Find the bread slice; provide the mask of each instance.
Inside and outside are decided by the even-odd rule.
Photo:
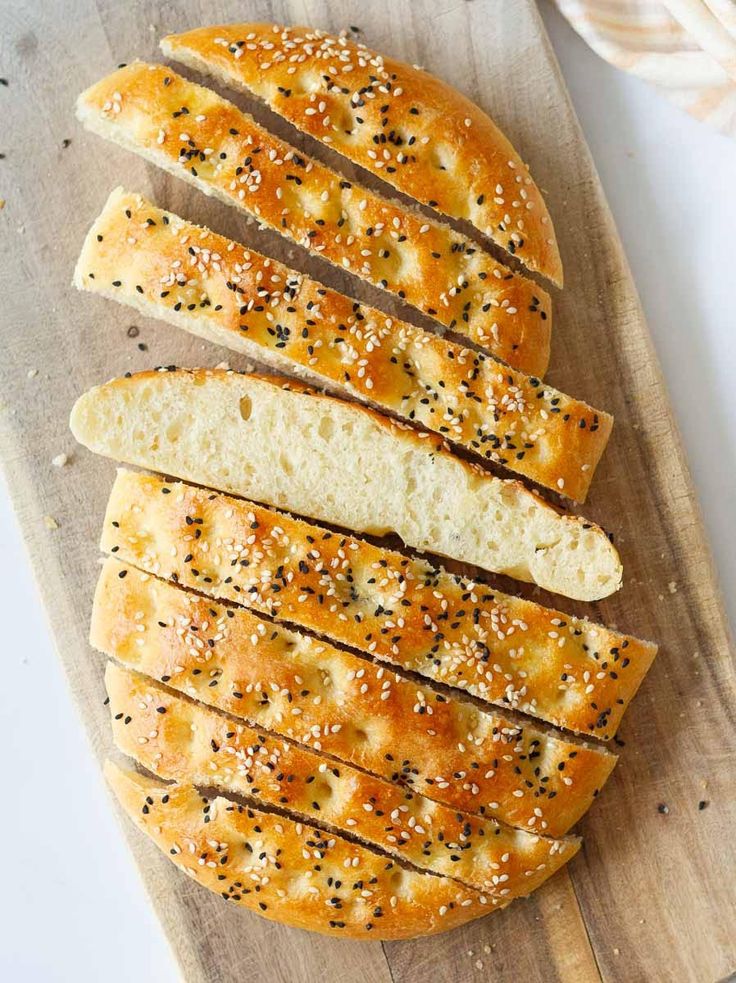
[[[578,838],[549,839],[487,820],[475,818],[364,772],[245,725],[179,696],[137,674],[108,662],[105,675],[115,746],[161,779],[185,783],[254,799],[257,804],[286,811],[291,817],[347,833],[394,856],[397,860],[456,880],[484,894],[490,907],[501,906],[536,889],[579,850]]]
[[[74,274],[75,286],[131,305],[142,313],[163,318],[195,334],[339,393],[344,392],[433,430],[449,440],[580,502],[584,499],[612,426],[610,417],[492,359],[358,303],[273,260],[161,210],[138,195],[116,189],[88,234]]]
[[[94,451],[134,464],[376,536],[395,531],[408,546],[432,552],[525,580],[570,597],[593,601],[620,588],[621,566],[617,552],[602,529],[580,518],[561,514],[517,481],[502,481],[450,454],[438,439],[401,426],[364,407],[296,388],[294,384],[220,370],[163,370],[118,379],[89,391],[75,403],[70,424],[77,439]]]
[[[517,709],[576,732],[604,739],[612,738],[626,708],[654,658],[656,646],[537,604],[492,590],[489,585],[462,578],[356,538],[333,535],[321,527],[248,503],[188,486],[167,484],[162,479],[120,470],[110,498],[102,539],[103,550],[208,595],[240,603],[267,615],[331,638],[356,650],[507,708]]]
[[[434,934],[474,920],[489,911],[482,896],[450,879],[403,868],[385,854],[275,813],[235,803],[225,798],[208,798],[189,785],[170,785],[107,762],[104,773],[121,807],[173,863],[199,883],[231,902],[286,925],[345,938],[388,940]]]
[[[386,181],[389,185],[453,218],[466,220],[529,267],[562,285],[562,263],[544,199],[517,152],[495,123],[476,105],[452,87],[422,69],[374,52],[355,39],[305,27],[247,23],[205,27],[164,38],[161,45],[164,54],[239,90],[254,94],[289,122]]]
[[[137,153],[153,163],[242,211],[339,267],[390,292],[514,366],[532,374],[543,375],[549,358],[550,299],[536,283],[513,273],[473,241],[410,208],[385,199],[348,180],[280,140],[220,96],[181,77],[165,66],[135,63],[120,69],[79,96],[77,115],[87,128]]]
[[[110,558],[104,566],[95,594],[90,641],[98,651],[190,697],[284,737],[344,761],[462,811],[556,837],[565,834],[586,811],[611,773],[617,758],[600,746],[592,747],[462,699],[437,692],[390,669],[252,614],[191,593]],[[130,551],[131,527],[121,521],[118,557]],[[145,549],[143,533],[136,544]],[[189,513],[180,507],[183,522]]]

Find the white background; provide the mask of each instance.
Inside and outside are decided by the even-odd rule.
[[[732,623],[736,620],[736,537],[733,520],[736,496],[736,143],[689,119],[646,84],[614,70],[596,57],[546,3],[542,10],[615,217],[665,373],[709,531]],[[7,576],[0,599],[0,621],[3,625],[3,685],[0,697],[4,765],[3,788],[13,791],[0,811],[0,981],[31,983],[61,981],[166,982],[179,976],[122,840],[48,636],[11,509],[0,486],[0,553]],[[39,816],[31,806],[41,785],[54,813]],[[53,719],[54,748],[47,747],[49,728],[33,729],[33,721]]]

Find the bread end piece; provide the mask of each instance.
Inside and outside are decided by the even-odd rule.
[[[435,801],[342,761],[338,767],[321,753],[287,740],[268,730],[257,730],[198,702],[176,695],[149,677],[109,661],[105,673],[113,738],[118,750],[161,779],[215,789],[222,794],[239,795],[254,800],[259,807],[280,809],[299,822],[318,823],[341,834],[347,832],[398,860],[434,874],[446,876],[486,895],[489,907],[498,907],[535,890],[574,856],[581,846],[579,837],[553,839],[480,818]],[[364,803],[373,803],[373,810],[364,810]]]
[[[207,26],[164,38],[159,45],[165,56],[261,100],[288,121],[400,191],[443,214],[469,222],[531,270],[539,272],[560,287],[563,283],[562,261],[547,204],[519,154],[491,118],[462,93],[425,70],[378,53],[346,35],[335,36],[314,28],[257,23]],[[401,145],[383,144],[384,153],[376,154],[377,135],[387,131],[387,125],[412,140],[411,155],[405,154]],[[351,67],[345,86],[336,84],[323,67],[334,62]],[[355,105],[355,93],[369,92],[369,96]]]
[[[550,299],[535,280],[515,273],[447,225],[342,178],[340,174],[315,160],[298,155],[305,172],[298,184],[285,164],[294,157],[295,149],[213,91],[192,83],[165,66],[134,62],[115,71],[81,95],[77,115],[87,128],[236,208],[260,225],[267,226],[340,268],[404,299],[407,303],[518,369],[539,374],[545,368],[549,355]],[[244,174],[237,161],[251,158],[259,148],[258,167],[253,159]],[[189,110],[185,128],[180,119],[182,106]],[[346,221],[356,234],[343,236]],[[371,262],[366,266],[366,248],[371,252]],[[242,179],[251,182],[247,193]]]
[[[337,937],[379,941],[439,933],[478,918],[489,911],[484,896],[449,879],[402,868],[387,856],[317,828],[223,798],[207,798],[190,785],[167,785],[107,761],[104,774],[123,809],[173,863],[199,883],[228,901],[284,924]],[[367,905],[363,885],[370,882],[373,893]]]

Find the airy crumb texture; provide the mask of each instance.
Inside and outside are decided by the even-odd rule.
[[[462,813],[403,788],[268,734],[257,731],[200,705],[176,696],[142,676],[108,663],[105,680],[116,746],[160,778],[254,798],[261,804],[285,810],[296,818],[345,831],[417,867],[451,877],[485,894],[492,908],[533,891],[579,850],[578,839],[552,840]]]
[[[160,45],[165,55],[237,88],[255,95],[296,126],[386,181],[389,185],[451,217],[465,219],[528,266],[562,285],[562,265],[550,218],[543,198],[518,153],[495,124],[476,104],[426,71],[374,52],[357,40],[305,27],[247,23],[207,27],[165,38]]]
[[[203,191],[235,206],[334,265],[394,294],[514,366],[537,376],[545,371],[549,357],[550,298],[538,284],[509,270],[473,241],[414,210],[381,197],[348,180],[279,139],[211,90],[195,85],[164,66],[134,63],[117,71],[79,96],[77,116],[89,129],[124,146]]]
[[[449,453],[439,440],[390,421],[367,408],[300,389],[296,384],[214,370],[153,371],[112,381],[81,396],[72,411],[71,428],[79,441],[98,453],[355,530],[379,535],[396,532],[407,545],[525,580],[570,597],[594,601],[620,588],[622,571],[618,554],[602,529],[575,516],[562,515],[518,482],[497,479]]]
[[[588,808],[617,762],[605,748],[586,746],[468,702],[440,694],[393,671],[251,614],[185,591],[111,558],[105,563],[95,594],[90,644],[108,656],[195,699],[295,741],[412,788],[416,792],[468,812],[554,836],[564,835]],[[134,494],[125,506],[112,504],[105,522],[103,549],[164,576],[171,572],[171,548],[159,551],[145,527],[146,519]],[[199,529],[208,529],[209,521],[199,513],[193,516],[174,488],[171,494],[156,497],[171,502],[195,543]],[[287,578],[277,574],[267,587],[275,593]],[[339,618],[324,604],[323,625]],[[226,593],[204,579],[202,589]],[[247,604],[256,595],[241,593]],[[229,552],[224,540],[217,551]]]
[[[192,333],[333,390],[342,391],[433,430],[445,438],[577,501],[583,501],[611,430],[611,417],[495,360],[365,306],[265,256],[161,210],[141,196],[116,189],[88,234],[74,274],[77,287],[129,304],[142,313],[165,319]]]
[[[384,854],[283,816],[234,803],[224,798],[207,798],[190,785],[170,786],[107,762],[104,773],[124,811],[177,866],[199,883],[222,896],[226,900],[283,924],[340,937],[380,940],[409,938],[448,930],[478,918],[489,910],[482,895],[460,885],[457,881],[401,867]]]

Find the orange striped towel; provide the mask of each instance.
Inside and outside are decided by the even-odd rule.
[[[736,0],[554,0],[562,13],[581,36],[606,61],[661,87],[675,103],[699,120],[705,121],[731,136],[736,136]]]

